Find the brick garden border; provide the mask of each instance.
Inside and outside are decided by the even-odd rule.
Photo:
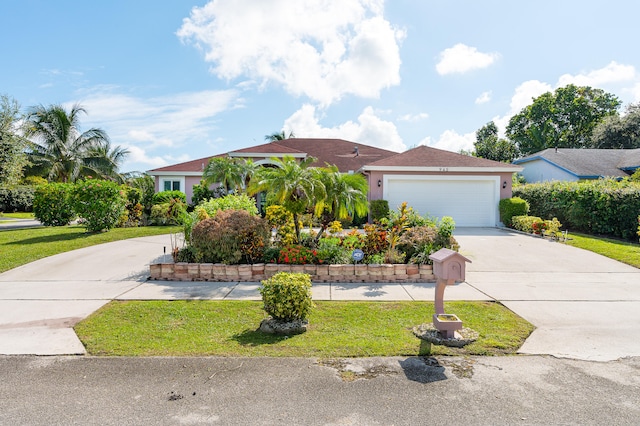
[[[313,282],[336,282],[340,283],[357,282],[394,282],[405,283],[435,281],[431,265],[403,264],[371,264],[297,265],[274,264],[231,265],[204,263],[162,263],[150,265],[150,280],[184,281],[243,282],[252,282],[267,279],[279,272],[297,272],[309,274]]]

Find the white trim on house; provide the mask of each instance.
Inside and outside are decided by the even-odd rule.
[[[159,191],[164,191],[164,185],[166,181],[173,182],[178,181],[180,185],[180,191],[186,194],[186,180],[184,176],[175,176],[171,177],[167,176],[167,177],[160,176],[159,179]]]
[[[200,171],[198,172],[188,171],[190,172],[184,171],[162,171],[154,172],[148,171],[147,174],[151,176],[156,176],[160,177],[165,176],[202,176],[204,172]]]
[[[523,170],[523,168],[518,166],[506,167],[441,167],[405,166],[369,166],[365,165],[360,170],[367,171],[400,172],[426,172],[449,173],[508,173],[519,172]]]

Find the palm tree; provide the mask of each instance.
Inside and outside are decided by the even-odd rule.
[[[280,131],[282,132],[275,132],[269,135],[265,135],[265,140],[271,142],[288,139],[289,138],[294,138],[295,136],[292,130],[287,137],[286,134],[284,130]]]
[[[125,183],[126,177],[118,172],[120,167],[131,151],[118,145],[112,149],[109,140],[90,148],[88,151],[87,167],[93,170],[97,177],[109,180],[113,180],[119,183]]]
[[[102,129],[93,128],[81,133],[79,124],[80,114],[87,112],[84,108],[76,104],[67,112],[61,105],[41,106],[34,107],[28,112],[25,122],[26,126],[25,135],[30,138],[30,142],[27,153],[32,164],[32,170],[40,173],[51,181],[73,182],[80,177],[92,174],[100,175],[106,169],[96,169],[97,161],[95,155],[106,146],[106,154],[109,150],[109,137]],[[116,156],[120,158],[124,157],[124,149],[121,154]],[[104,161],[101,166],[106,166]],[[117,168],[111,170],[117,172]]]
[[[244,186],[245,178],[245,169],[238,159],[229,157],[215,157],[210,160],[203,172],[203,179],[207,185],[215,183],[220,183],[225,189],[227,193],[231,192],[233,190],[238,191]]]
[[[368,184],[366,178],[359,174],[350,174],[340,173],[336,165],[327,165],[327,167],[318,170],[319,179],[323,182],[326,192],[326,197],[315,205],[315,214],[321,218],[321,229],[315,239],[316,245],[324,232],[333,221],[345,219],[355,214],[363,217],[368,211]]]
[[[323,183],[318,179],[317,174],[311,166],[317,159],[309,156],[298,163],[292,156],[285,156],[281,159],[271,158],[277,167],[266,167],[259,169],[251,183],[249,193],[253,194],[263,191],[271,193],[275,201],[280,204],[293,215],[297,242],[300,241],[299,215],[305,212],[309,207],[314,205],[318,200],[322,200],[327,196]]]

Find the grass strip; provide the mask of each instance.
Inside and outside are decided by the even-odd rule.
[[[42,227],[0,231],[0,273],[42,258],[68,251],[104,243],[132,238],[165,234],[181,231],[181,227],[155,226],[128,228],[116,228],[107,232],[97,233],[88,233],[83,226],[64,226],[62,227]]]
[[[640,268],[640,244],[608,238],[575,233],[571,233],[565,244],[591,251],[610,258],[638,268]]]
[[[318,301],[309,318],[309,327],[306,333],[288,337],[270,335],[257,331],[260,321],[266,317],[260,301],[116,301],[108,304],[74,327],[76,332],[90,354],[102,356],[177,356],[316,357],[320,358],[349,357],[435,355],[494,355],[515,353],[533,330],[533,326],[498,303],[488,302],[450,302],[446,304],[447,311],[457,314],[463,321],[464,326],[480,332],[479,340],[461,349],[426,344],[412,334],[412,327],[430,321],[434,312],[433,303],[421,302],[340,302]]]
[[[31,212],[18,212],[12,213],[4,212],[0,212],[0,217],[10,218],[15,219],[34,219],[34,214]]]

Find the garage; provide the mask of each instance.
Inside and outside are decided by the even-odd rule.
[[[383,198],[387,200],[391,209],[395,209],[404,201],[422,215],[426,214],[437,217],[452,216],[457,226],[465,227],[476,226],[496,226],[498,221],[499,183],[499,176],[454,176],[384,175],[384,185]]]

